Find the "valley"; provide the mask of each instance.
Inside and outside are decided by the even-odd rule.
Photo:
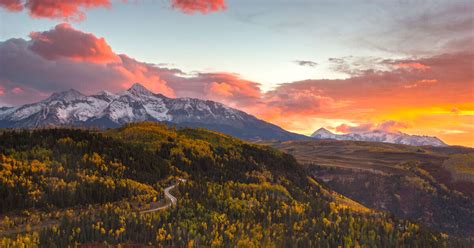
[[[401,218],[406,218],[422,222],[434,228],[457,235],[471,237],[474,233],[474,184],[470,179],[470,174],[461,173],[459,168],[454,174],[449,171],[449,164],[462,159],[465,163],[461,170],[466,171],[473,166],[472,156],[474,149],[462,147],[420,147],[372,142],[325,140],[305,141],[269,142],[272,146],[294,155],[296,159],[304,165],[307,171],[332,189],[371,208],[389,212]]]

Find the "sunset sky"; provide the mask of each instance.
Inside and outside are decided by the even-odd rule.
[[[448,144],[474,146],[474,1],[408,0],[389,1],[361,0],[348,1],[284,0],[69,0],[0,0],[0,106],[10,106],[40,101],[53,92],[74,88],[88,95],[105,89],[117,93],[138,81],[154,92],[171,97],[194,97],[219,101],[292,131],[308,135],[322,126],[339,133],[378,129],[439,137]]]

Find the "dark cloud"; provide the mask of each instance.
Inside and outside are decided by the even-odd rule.
[[[412,56],[433,55],[437,53],[448,52],[456,52],[469,50],[473,52],[474,32],[473,26],[474,20],[474,4],[468,0],[448,1],[450,2],[438,1],[415,2],[409,1],[405,4],[381,4],[379,13],[393,18],[382,18],[388,22],[381,25],[380,20],[376,18],[370,30],[362,30],[358,32],[364,35],[356,38],[357,42],[357,46],[364,46],[391,53]],[[401,14],[402,10],[407,13]]]
[[[304,60],[295,60],[294,62],[297,64],[301,66],[315,67],[319,64],[315,62],[314,61]]]

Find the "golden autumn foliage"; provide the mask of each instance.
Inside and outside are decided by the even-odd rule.
[[[16,247],[20,242],[45,247],[64,247],[90,243],[107,245],[138,244],[162,247],[391,247],[399,246],[414,247],[436,247],[442,241],[461,248],[464,241],[427,230],[409,221],[395,219],[382,213],[355,211],[350,207],[341,207],[341,202],[336,202],[333,193],[308,176],[292,156],[265,146],[252,144],[218,133],[201,129],[176,129],[153,123],[127,124],[121,128],[100,132],[65,129],[50,129],[30,131],[11,131],[0,133],[0,209],[2,214],[8,217],[0,227],[0,232],[15,228],[15,211],[33,209],[47,217],[25,231],[0,238],[0,247]],[[187,178],[170,192],[178,199],[177,206],[143,215],[137,211],[159,199],[163,199],[162,188],[174,182],[173,178]],[[62,214],[54,222],[52,212],[59,210]],[[69,206],[77,210],[66,211]]]

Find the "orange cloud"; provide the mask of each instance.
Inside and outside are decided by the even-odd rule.
[[[396,64],[396,66],[397,68],[410,69],[423,70],[421,71],[430,69],[430,67],[421,63],[400,63]]]
[[[339,132],[348,132],[377,129],[394,130],[402,130],[413,134],[436,135],[449,143],[471,145],[474,132],[474,109],[472,105],[464,105],[473,102],[474,96],[474,73],[472,69],[474,54],[468,51],[451,53],[418,59],[402,60],[374,60],[378,63],[385,63],[389,65],[406,64],[425,69],[403,69],[394,67],[390,70],[386,68],[379,70],[359,70],[347,79],[326,80],[322,79],[307,80],[282,84],[271,91],[264,94],[263,97],[266,108],[260,107],[262,113],[268,111],[258,115],[276,124],[288,129],[308,134],[332,120],[339,123],[337,127]],[[453,113],[472,113],[470,118],[465,114],[455,118],[459,121],[454,124]],[[431,110],[435,106],[442,106],[446,111],[441,113]],[[464,134],[463,140],[459,132],[453,133],[448,130],[461,130]],[[462,112],[457,106],[466,106]],[[394,123],[383,121],[392,119]],[[343,60],[339,64],[346,65]],[[411,111],[415,109],[420,111]]]
[[[351,126],[347,124],[342,124],[336,127],[336,131],[338,132],[345,133],[352,133],[363,132],[368,131],[373,129],[374,125],[370,123],[366,124],[360,124],[356,126]]]
[[[474,101],[468,101],[464,103],[446,103],[442,105],[435,105],[418,107],[414,106],[405,106],[395,110],[378,114],[380,118],[402,120],[406,123],[410,123],[410,126],[403,130],[408,133],[415,134],[436,136],[450,144],[464,145],[474,147]]]
[[[419,86],[433,84],[437,83],[437,80],[435,79],[422,79],[424,80],[420,80],[412,84],[405,85],[404,88],[411,89],[409,88],[414,88]]]
[[[225,1],[223,0],[172,0],[172,4],[173,8],[175,8],[179,9],[185,13],[190,14],[192,14],[196,12],[206,13],[210,12],[214,12],[224,10],[226,9]]]
[[[92,34],[78,31],[73,28],[67,23],[57,25],[53,30],[41,32],[34,32],[30,33],[30,36],[32,43],[29,48],[36,53],[49,60],[64,58],[80,61],[85,61],[99,63],[117,62],[121,59],[113,52],[111,48],[106,42],[104,38],[98,38]]]
[[[376,130],[380,130],[388,132],[396,132],[409,127],[409,125],[405,123],[392,120],[388,121],[386,121],[379,123],[364,123],[355,125],[343,124],[340,125],[335,128],[337,132],[346,133],[354,133],[371,131]]]
[[[230,85],[224,82],[218,83],[220,82],[214,82],[210,84],[209,90],[210,92],[218,95],[224,97],[229,97],[233,96],[233,87]]]
[[[128,88],[134,84],[134,83],[139,82],[149,89],[155,92],[163,94],[169,97],[174,97],[175,93],[165,80],[161,78],[160,72],[157,67],[151,64],[143,63],[136,60],[125,55],[120,55],[121,63],[116,65],[115,64],[109,65],[110,68],[114,68],[122,76],[120,86],[123,88]]]
[[[186,77],[176,77],[176,74],[172,77],[166,77],[172,87],[175,91],[177,96],[182,97],[194,97],[207,99],[221,102],[236,108],[247,108],[251,106],[254,107],[261,97],[262,93],[260,89],[260,85],[257,83],[243,79],[239,75],[231,73],[219,72],[217,73],[199,73],[199,74]]]

